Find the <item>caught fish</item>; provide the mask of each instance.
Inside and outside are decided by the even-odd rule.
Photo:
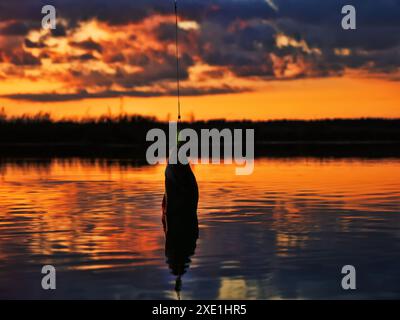
[[[184,235],[190,233],[191,235],[196,234],[198,237],[198,225],[197,210],[199,195],[198,187],[196,179],[189,164],[171,164],[169,163],[166,168],[165,173],[165,192],[162,204],[163,211],[162,219],[165,233],[171,235]]]

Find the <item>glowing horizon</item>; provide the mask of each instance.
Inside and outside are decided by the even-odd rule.
[[[400,118],[399,99],[400,83],[386,80],[348,77],[341,78],[307,79],[288,81],[275,81],[265,84],[263,88],[253,92],[182,98],[182,110],[183,120],[206,120],[223,118],[227,120],[241,120],[300,119],[351,118]],[[54,119],[71,118],[97,117],[101,115],[109,114],[116,116],[123,112],[129,114],[138,114],[146,116],[153,116],[160,120],[174,120],[176,116],[176,97],[143,98],[123,98],[122,103],[120,98],[89,99],[69,102],[50,102],[46,103],[19,101],[0,99],[0,107],[4,108],[8,116],[15,116],[26,114],[33,114],[41,111],[50,113]]]

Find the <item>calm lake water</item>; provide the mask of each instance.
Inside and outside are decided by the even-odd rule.
[[[400,159],[374,160],[327,160],[312,158],[270,159],[257,159],[254,175],[238,177],[232,165],[198,165],[193,168],[200,187],[199,217],[200,237],[189,268],[182,279],[182,299],[263,299],[400,298]],[[176,299],[175,280],[166,261],[164,236],[161,221],[161,203],[164,185],[164,166],[138,166],[126,161],[110,160],[54,159],[49,161],[24,159],[20,160],[2,160],[0,167],[0,298],[149,299]],[[48,264],[55,265],[57,272],[57,290],[44,292],[41,287],[41,267]],[[349,292],[341,289],[341,267],[350,264],[357,269],[357,290]]]

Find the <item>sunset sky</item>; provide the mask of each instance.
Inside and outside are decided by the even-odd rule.
[[[313,0],[179,0],[179,21],[182,87],[182,106],[184,118],[208,119],[212,118],[247,119],[361,117],[400,117],[400,0],[363,1]],[[93,116],[106,113],[117,114],[122,111],[156,116],[163,120],[176,118],[175,20],[173,0],[55,0],[51,1],[31,0],[0,0],[0,107],[4,107],[8,114],[34,113],[40,111],[50,112],[55,118]],[[342,30],[341,25],[341,7],[346,4],[353,4],[357,10],[357,30]],[[57,10],[57,27],[54,31],[41,29],[41,7],[46,4],[53,4]]]

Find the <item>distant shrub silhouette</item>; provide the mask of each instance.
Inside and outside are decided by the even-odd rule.
[[[3,107],[0,111],[0,142],[70,142],[115,143],[144,143],[147,131],[154,128],[168,129],[168,123],[159,121],[154,117],[147,117],[139,115],[129,115],[125,114],[117,116],[103,115],[95,118],[71,119],[66,118],[54,121],[49,113],[42,112],[32,115],[8,116]],[[256,137],[256,142],[281,141],[389,141],[400,141],[400,119],[377,119],[368,118],[364,119],[334,119],[312,120],[289,120],[251,121],[246,120],[240,121],[227,121],[223,119],[218,119],[206,121],[182,122],[182,128],[189,127],[199,132],[203,129],[210,129],[215,128],[221,130],[225,128],[236,129],[245,129],[250,128],[255,129]]]

